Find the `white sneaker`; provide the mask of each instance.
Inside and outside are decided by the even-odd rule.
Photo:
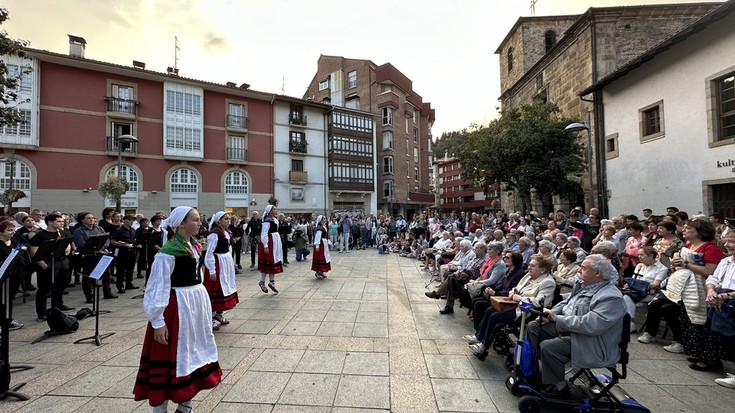
[[[735,389],[735,374],[728,373],[727,376],[728,377],[715,379],[715,382],[720,385],[726,387]]]
[[[475,335],[466,335],[462,337],[470,344],[470,345],[475,344],[480,342]]]
[[[673,342],[669,345],[663,347],[667,352],[676,353],[684,353],[684,346],[678,342],[672,341]]]
[[[643,343],[654,343],[658,341],[655,337],[646,332],[642,333],[637,339],[638,342]]]

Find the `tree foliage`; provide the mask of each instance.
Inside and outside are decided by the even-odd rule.
[[[17,100],[21,77],[31,71],[30,67],[23,67],[18,71],[10,72],[5,60],[0,60],[0,126],[9,125],[15,125],[22,121],[20,114],[15,108],[14,104]],[[0,33],[0,56],[9,56],[26,57],[24,48],[30,43],[24,40],[16,40],[9,37],[6,31],[2,30]],[[9,14],[6,8],[0,8],[0,25],[9,19]]]
[[[523,202],[524,210],[529,206],[531,190],[535,189],[537,197],[548,203],[552,195],[572,197],[582,192],[579,175],[584,169],[583,148],[574,134],[564,131],[564,127],[576,120],[560,117],[558,108],[552,103],[536,102],[533,104],[502,112],[500,117],[487,126],[478,128],[469,135],[463,144],[456,146],[455,155],[460,160],[465,177],[481,183],[485,190],[494,183],[502,183],[506,189],[513,189]]]
[[[447,132],[442,133],[432,147],[432,152],[436,158],[443,158],[446,152],[451,157],[453,157],[456,149],[469,134],[470,132],[466,127],[463,130]]]
[[[122,197],[127,191],[129,188],[129,183],[123,177],[119,177],[116,175],[108,175],[106,181],[100,184],[98,191],[102,197],[108,199],[118,205],[120,204]]]

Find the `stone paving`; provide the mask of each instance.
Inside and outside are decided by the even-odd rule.
[[[238,412],[361,413],[386,411],[403,412],[517,412],[517,399],[504,388],[505,371],[500,357],[491,353],[483,363],[470,354],[461,336],[470,333],[473,326],[459,307],[454,315],[439,315],[443,302],[424,297],[428,273],[418,271],[418,261],[368,250],[343,254],[333,253],[333,270],[325,280],[318,281],[310,270],[310,262],[292,262],[276,280],[281,294],[262,294],[257,285],[257,272],[246,269],[238,277],[240,305],[226,314],[231,323],[215,333],[225,379],[217,388],[200,393],[194,400],[195,412]],[[130,291],[116,300],[102,300],[102,308],[113,312],[101,316],[101,333],[115,332],[98,347],[91,343],[72,344],[74,340],[94,334],[94,318],[81,320],[79,331],[30,344],[47,330],[46,324],[34,321],[33,296],[24,304],[15,299],[15,318],[26,324],[25,328],[10,333],[11,364],[30,364],[36,368],[12,374],[12,383],[28,382],[21,390],[30,397],[30,401],[0,400],[0,412],[148,412],[147,401],[135,402],[131,394],[146,323],[140,299],[133,299]],[[634,336],[630,348],[632,358],[623,388],[655,412],[721,412],[724,406],[735,404],[735,391],[716,385],[713,379],[723,374],[690,371],[684,356],[665,352],[659,344],[639,345]],[[79,308],[86,305],[80,288],[75,286],[65,298],[66,305]],[[729,362],[727,372],[734,372]]]

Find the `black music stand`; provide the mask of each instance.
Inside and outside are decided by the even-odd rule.
[[[94,291],[94,305],[95,327],[95,331],[94,335],[74,341],[74,345],[83,342],[93,340],[97,346],[101,346],[101,339],[109,337],[115,334],[114,332],[106,333],[101,335],[99,332],[99,316],[102,310],[99,310],[100,294],[101,285],[100,283],[100,279],[107,270],[107,267],[112,263],[112,259],[108,260],[101,259],[90,275],[83,275],[95,280]],[[109,313],[109,311],[104,311],[105,313]],[[106,257],[112,258],[110,255]]]
[[[51,285],[52,305],[53,307],[53,300],[56,274],[55,267],[56,258],[60,258],[66,255],[66,250],[70,245],[73,239],[72,237],[67,237],[54,240],[48,240],[41,243],[41,244],[33,255],[33,261],[36,262],[50,260],[51,262]],[[53,336],[72,333],[74,331],[69,331],[59,332],[51,330],[47,330],[43,335],[30,343],[33,344],[37,343]]]
[[[29,397],[17,391],[25,385],[25,382],[19,383],[10,388],[11,378],[11,370],[18,371],[33,369],[34,367],[26,365],[11,366],[9,360],[9,327],[8,316],[10,309],[10,294],[9,279],[5,275],[10,266],[14,265],[13,261],[15,257],[12,252],[5,260],[11,260],[0,266],[0,283],[2,283],[2,292],[0,297],[2,300],[2,305],[0,305],[0,326],[2,337],[0,341],[0,400],[12,397],[21,400],[28,400]],[[15,254],[18,253],[16,249]]]
[[[110,233],[101,233],[89,237],[83,246],[79,249],[79,253],[82,257],[82,273],[83,277],[90,278],[89,276],[95,269],[101,257],[108,254],[106,252],[105,247],[110,237]],[[99,302],[97,298],[100,286],[99,279],[95,279],[94,290],[93,306],[92,310],[95,315],[99,312],[104,314],[112,312],[108,310],[99,310]],[[98,258],[92,262],[93,258]]]

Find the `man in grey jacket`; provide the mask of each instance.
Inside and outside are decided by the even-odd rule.
[[[545,317],[528,325],[528,339],[539,355],[542,371],[543,393],[552,398],[562,398],[569,397],[570,392],[565,379],[565,364],[571,361],[572,368],[600,368],[616,364],[620,356],[619,343],[621,339],[625,309],[621,291],[608,281],[617,274],[609,260],[602,255],[594,254],[584,258],[578,277],[581,285],[576,287],[572,295],[552,308],[544,310]]]

